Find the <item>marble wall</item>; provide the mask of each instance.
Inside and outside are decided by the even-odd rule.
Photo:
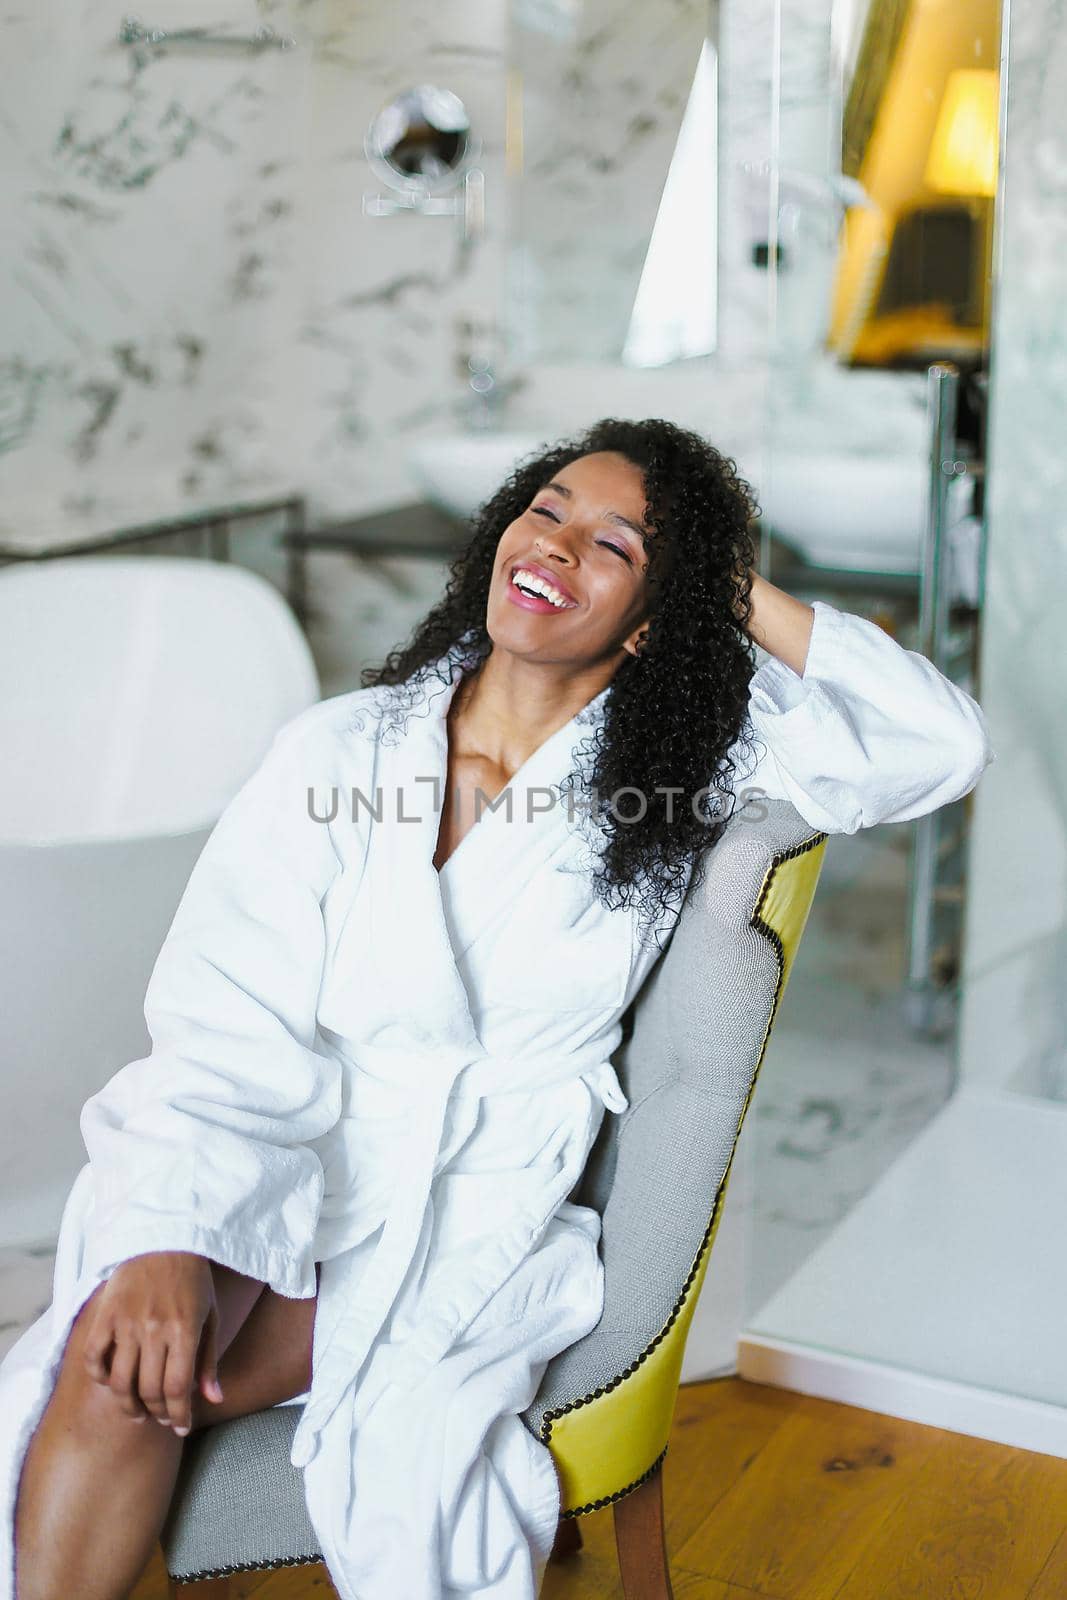
[[[502,323],[508,284],[510,183],[504,147],[511,10],[488,0],[399,0],[171,0],[149,19],[169,28],[211,24],[247,33],[261,20],[296,38],[296,50],[240,54],[202,49],[136,52],[117,44],[118,14],[98,0],[44,0],[5,18],[0,144],[6,220],[0,251],[0,544],[30,547],[279,492],[305,491],[314,519],[342,519],[420,498],[407,458],[413,439],[466,426],[457,321],[468,314]],[[829,43],[826,0],[724,0],[720,28],[720,345],[715,355],[649,374],[601,362],[524,364],[506,423],[550,439],[610,412],[668,415],[709,435],[758,480],[762,464],[771,283],[751,251],[767,235],[768,161],[772,146],[776,19],[811,42],[782,87],[801,106],[824,80]],[[466,244],[450,218],[363,216],[362,194],[379,190],[363,152],[363,134],[376,109],[397,90],[420,81],[441,81],[465,99],[481,140],[487,193],[485,235]],[[665,71],[633,70],[633,19],[619,18],[583,67],[589,100],[609,107],[625,100],[633,126],[653,128],[678,111],[662,104]],[[815,373],[796,388],[797,412],[841,431],[883,429],[909,410],[903,384],[856,406]],[[649,142],[632,138],[600,172],[603,209],[631,204]],[[526,160],[555,162],[566,208],[566,141],[552,154],[526,146]]]
[[[299,177],[294,163],[309,75],[305,54],[273,52],[235,61],[225,53],[145,56],[116,43],[120,10],[96,0],[77,6],[44,0],[4,17],[0,162],[5,184],[0,307],[0,539],[30,543],[69,538],[275,488],[285,481],[286,372],[277,360],[278,334],[293,323]],[[159,20],[169,26],[256,19],[233,8],[176,1]]]
[[[0,150],[6,224],[0,244],[0,541],[36,545],[294,488],[310,492],[315,514],[330,517],[417,498],[398,439],[449,425],[462,388],[453,375],[456,318],[468,309],[493,314],[501,277],[504,9],[485,0],[387,6],[360,0],[169,1],[150,20],[167,27],[215,25],[247,34],[262,20],[296,39],[297,49],[250,54],[206,49],[138,52],[117,44],[118,11],[101,0],[44,1],[5,19]],[[488,189],[485,237],[465,245],[452,218],[364,217],[361,196],[378,190],[363,153],[363,132],[380,104],[402,87],[441,80],[465,99],[482,137]]]
[[[1067,164],[1067,7],[1062,0],[1010,0],[1007,117],[995,298],[990,425],[990,484],[980,691],[998,757],[976,793],[971,837],[960,1061],[965,1080],[1067,1101],[1067,630],[1067,460],[1062,441],[1067,404]]]

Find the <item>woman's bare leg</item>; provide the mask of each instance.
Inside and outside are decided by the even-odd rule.
[[[200,1392],[192,1396],[192,1431],[274,1406],[309,1391],[312,1379],[311,1360],[317,1299],[292,1300],[278,1295],[267,1287],[219,1362],[218,1374],[224,1397],[221,1402],[207,1401]]]
[[[83,1355],[87,1311],[102,1283],[75,1318],[51,1397],[27,1449],[18,1490],[15,1531],[17,1600],[124,1600],[139,1579],[154,1550],[173,1495],[184,1439],[149,1415],[141,1422],[123,1411],[112,1391],[90,1378]],[[223,1356],[262,1297],[265,1284],[212,1262],[219,1313],[218,1348],[221,1385],[229,1403]],[[304,1320],[316,1301],[282,1301],[300,1308]],[[304,1391],[298,1388],[273,1398],[282,1399]]]

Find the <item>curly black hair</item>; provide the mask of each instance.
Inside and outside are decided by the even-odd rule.
[[[645,524],[649,529],[649,628],[640,656],[621,663],[611,682],[604,717],[585,762],[562,785],[585,794],[604,842],[594,880],[597,895],[607,906],[638,903],[645,921],[670,927],[697,860],[721,835],[732,812],[734,764],[727,753],[744,732],[754,658],[747,632],[755,551],[751,525],[759,509],[751,487],[737,474],[737,465],[699,435],[662,419],[629,420],[604,417],[578,436],[557,443],[520,462],[472,520],[471,540],[452,565],[444,595],[418,626],[407,644],[390,653],[382,666],[362,669],[363,687],[407,685],[413,704],[429,671],[462,639],[467,640],[475,671],[493,647],[485,623],[498,540],[543,485],[571,461],[599,451],[618,452],[641,470],[646,498]],[[634,788],[648,801],[641,818],[630,818],[631,805],[612,798]]]

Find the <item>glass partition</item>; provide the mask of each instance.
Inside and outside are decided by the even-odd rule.
[[[1016,940],[1008,954],[1004,903],[1021,791],[1002,784],[1003,745],[975,793],[931,818],[830,840],[822,880],[753,1104],[747,1298],[738,1365],[744,1375],[992,1438],[1067,1454],[1064,1405],[1067,1369],[1059,1354],[1063,1289],[1048,1277],[1034,1213],[1057,1214],[1063,1199],[1062,1104],[1043,1109],[1038,1093],[1065,1100],[1062,964],[1022,967],[1017,953],[1039,896],[1060,932],[1047,948],[1063,953],[1063,901],[1033,880],[1029,903],[1007,918]],[[1053,448],[1047,429],[1022,483],[1020,415],[1031,430],[1056,411],[1022,396],[1027,351],[1039,368],[1036,306],[1001,297],[999,270],[1005,184],[1003,127],[1017,116],[1027,142],[1006,180],[1034,203],[1013,218],[1048,283],[1057,256],[1036,209],[1055,134],[1024,101],[1039,50],[1037,22],[1024,18],[1009,99],[1004,77],[1010,19],[996,0],[776,0],[768,274],[770,384],[761,493],[761,568],[788,591],[864,614],[979,697],[997,735],[991,665],[1005,669],[1018,635],[1018,507]],[[988,641],[988,572],[1001,571],[1000,642]],[[1053,1041],[1056,1070],[1042,1073],[1023,1036],[1027,1027]],[[1043,830],[1047,863],[1063,858],[1063,812]],[[1015,996],[1010,1027],[997,1008],[1007,989]],[[1026,276],[1021,237],[1012,259],[1021,283]],[[976,825],[1001,797],[997,827]],[[1023,1001],[1040,995],[1045,1030]],[[1053,595],[1062,560],[1044,571]],[[1017,669],[1013,704],[1026,701]],[[938,618],[936,652],[925,621]]]

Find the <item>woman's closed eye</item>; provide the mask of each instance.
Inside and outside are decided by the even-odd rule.
[[[596,543],[613,551],[625,560],[628,564],[632,564],[631,557],[625,549],[605,540],[597,540]],[[543,506],[532,507],[535,514],[541,514],[546,516],[554,522],[558,523],[560,519],[548,508]]]

